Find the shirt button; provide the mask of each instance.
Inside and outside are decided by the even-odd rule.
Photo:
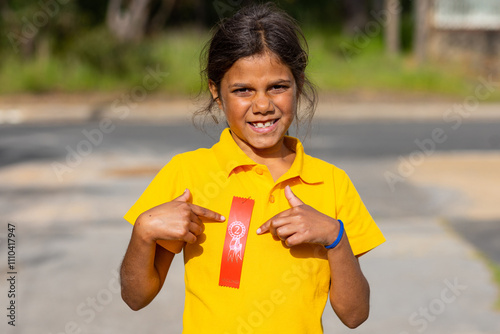
[[[256,172],[258,175],[262,175],[264,173],[263,169],[259,168],[256,168]]]
[[[269,200],[270,203],[274,203],[275,201],[275,197],[272,195],[270,195]]]

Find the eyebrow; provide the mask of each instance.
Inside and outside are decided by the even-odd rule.
[[[292,83],[292,81],[291,80],[279,79],[275,81],[273,81],[268,85],[271,86],[272,86],[280,84],[287,84],[291,85]],[[235,83],[231,85],[230,84],[229,88],[239,88],[252,86],[248,83]]]

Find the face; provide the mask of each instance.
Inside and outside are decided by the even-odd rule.
[[[252,152],[261,156],[275,155],[284,149],[283,139],[294,118],[297,106],[297,87],[292,73],[288,67],[280,62],[276,56],[266,53],[238,59],[225,74],[220,85],[220,91],[218,91],[214,83],[210,82],[210,90],[214,98],[218,97],[217,102],[224,112],[233,137],[238,145],[246,152]]]

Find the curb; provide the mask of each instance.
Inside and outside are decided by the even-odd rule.
[[[23,103],[4,101],[0,101],[0,124],[7,124],[11,125],[31,123],[37,124],[86,122],[99,120],[105,118],[124,121],[159,122],[190,121],[192,113],[200,107],[193,101],[188,99],[167,101],[148,101],[133,103],[116,99],[111,101],[105,101],[99,100],[87,102],[79,101],[31,101]],[[449,120],[460,118],[474,120],[500,120],[500,103],[487,103],[471,105],[448,102],[407,102],[392,102],[388,103],[380,102],[332,102],[328,101],[319,103],[314,117],[328,119],[350,121],[410,121]]]

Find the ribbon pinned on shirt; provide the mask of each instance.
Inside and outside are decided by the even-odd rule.
[[[220,286],[239,288],[246,242],[248,234],[250,222],[254,204],[254,200],[247,198],[243,198],[234,196],[233,198],[228,220],[221,263],[221,268],[219,282]]]

